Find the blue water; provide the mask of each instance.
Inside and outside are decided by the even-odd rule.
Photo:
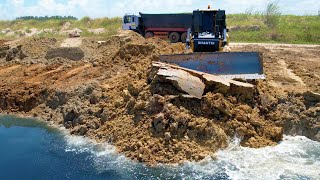
[[[115,148],[107,144],[98,144],[86,138],[68,135],[64,130],[50,127],[46,123],[30,119],[23,119],[10,116],[0,116],[0,180],[11,179],[75,179],[79,180],[84,179],[195,179],[320,179],[320,143],[308,139],[304,137],[286,137],[284,141],[275,147],[270,147],[259,149],[253,149],[240,147],[237,139],[231,143],[229,149],[217,152],[217,160],[207,159],[198,163],[187,163],[181,166],[160,166],[156,168],[151,168],[135,162],[130,161],[123,156],[116,153]]]

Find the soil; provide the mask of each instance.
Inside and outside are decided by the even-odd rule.
[[[21,45],[21,53],[25,54],[24,59],[17,56],[9,62],[4,58],[0,59],[0,113],[11,113],[35,117],[66,127],[72,134],[90,137],[100,142],[108,142],[116,146],[118,151],[130,158],[150,165],[180,163],[187,161],[199,161],[208,156],[214,157],[216,151],[227,146],[229,141],[236,136],[240,138],[243,146],[257,148],[276,145],[282,138],[283,134],[298,135],[303,135],[320,142],[320,94],[320,64],[319,59],[320,47],[251,45],[241,44],[231,46],[232,51],[258,51],[263,53],[264,69],[267,79],[254,82],[255,88],[248,97],[247,92],[235,93],[221,91],[213,88],[200,99],[184,96],[181,91],[170,83],[152,78],[151,63],[158,60],[160,54],[175,54],[184,53],[184,44],[172,44],[156,38],[146,39],[135,33],[124,31],[99,43],[94,39],[83,38],[82,43],[77,45],[85,55],[80,59],[74,60],[68,56],[59,56],[47,57],[52,49],[64,51],[69,47],[60,47],[60,43],[53,38],[39,38],[23,39],[14,43],[9,43],[11,49]]]
[[[0,46],[7,42],[6,40],[1,40],[0,38]]]

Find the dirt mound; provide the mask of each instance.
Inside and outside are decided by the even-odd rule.
[[[79,48],[83,51],[84,57],[77,61],[72,60],[68,57],[47,60],[45,56],[58,46],[55,39],[42,38],[38,39],[26,39],[21,42],[22,50],[29,56],[22,61],[30,60],[34,63],[24,64],[20,62],[8,64],[1,60],[0,74],[0,112],[10,113],[15,112],[38,117],[45,120],[64,125],[73,134],[87,136],[103,142],[110,142],[129,158],[152,165],[159,163],[180,163],[186,160],[198,161],[208,156],[213,156],[218,149],[226,147],[230,139],[236,136],[240,137],[242,146],[257,147],[276,145],[282,138],[283,133],[305,135],[320,142],[319,127],[319,104],[316,93],[302,93],[295,91],[289,91],[286,87],[294,86],[298,89],[303,90],[299,83],[291,85],[282,78],[283,87],[273,86],[279,82],[278,75],[284,72],[278,65],[278,59],[283,59],[295,73],[294,63],[289,57],[286,49],[278,51],[259,46],[250,46],[233,48],[242,51],[258,51],[263,52],[265,69],[268,80],[255,82],[248,93],[248,87],[238,89],[231,83],[225,86],[216,84],[210,88],[206,88],[199,96],[204,95],[198,99],[189,96],[185,96],[182,90],[170,82],[156,78],[152,68],[152,61],[157,61],[160,54],[173,54],[184,53],[184,44],[170,44],[157,38],[146,39],[135,33],[127,31],[98,42],[94,39],[83,39],[82,43]],[[307,88],[314,91],[318,89],[301,77]],[[57,51],[62,55],[68,54],[71,50],[64,48]],[[316,56],[317,51],[305,50],[311,53],[310,57]]]
[[[18,42],[18,45],[21,45],[22,47],[23,52],[25,52],[27,56],[28,56],[33,59],[37,59],[42,58],[46,55],[47,51],[51,48],[53,48],[57,46],[57,40],[54,38],[28,38]]]
[[[64,58],[72,60],[81,60],[84,56],[84,52],[80,49],[82,48],[74,47],[61,47],[57,48],[53,48],[48,50],[45,57],[46,59],[50,59],[57,58],[57,57]]]

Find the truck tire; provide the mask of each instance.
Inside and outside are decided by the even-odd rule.
[[[175,32],[173,32],[169,34],[169,39],[171,43],[176,43],[180,41],[180,37],[179,33]]]
[[[187,32],[184,32],[181,36],[181,41],[182,43],[186,43],[187,36]]]
[[[147,32],[145,35],[146,40],[147,38],[151,38],[155,36],[154,35],[152,32]]]

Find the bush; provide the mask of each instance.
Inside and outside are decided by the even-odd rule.
[[[271,28],[274,28],[278,26],[279,24],[280,17],[281,15],[280,8],[277,2],[269,2],[267,6],[266,10],[264,14],[264,21],[267,26]]]
[[[28,27],[28,30],[27,28],[25,32],[27,33],[31,33],[31,31]]]
[[[91,21],[91,18],[87,16],[83,17],[80,21],[84,23],[87,23]]]

